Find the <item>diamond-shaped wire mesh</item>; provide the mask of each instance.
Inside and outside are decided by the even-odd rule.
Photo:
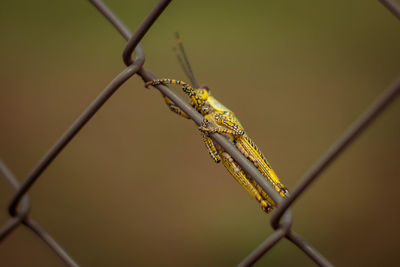
[[[78,266],[71,256],[61,247],[47,231],[31,218],[30,212],[31,204],[27,194],[35,183],[52,162],[91,118],[111,97],[118,89],[122,85],[135,75],[141,77],[144,82],[156,79],[154,75],[144,67],[145,55],[143,48],[139,43],[153,24],[163,12],[171,1],[165,0],[160,0],[151,11],[133,34],[111,10],[100,0],[92,0],[91,2],[127,41],[123,54],[123,61],[127,67],[116,76],[75,121],[35,166],[21,184],[4,162],[0,160],[0,173],[16,192],[12,199],[8,208],[10,219],[0,228],[0,241],[4,241],[9,236],[13,234],[21,224],[31,230],[49,246],[67,265]],[[263,177],[253,165],[230,143],[219,134],[212,134],[212,138],[222,146],[257,182],[274,200],[278,206],[271,218],[271,225],[274,231],[238,265],[241,266],[249,266],[255,263],[273,247],[284,239],[289,240],[317,264],[323,266],[329,266],[333,265],[321,253],[291,228],[294,220],[289,208],[294,202],[325,169],[355,138],[393,101],[400,91],[400,81],[397,81],[382,93],[349,127],[299,180],[296,186],[292,188],[290,198],[286,200],[281,199],[271,186],[265,182]],[[177,94],[166,86],[160,85],[156,88],[164,95],[168,96],[174,103],[187,113],[196,124],[200,125],[203,119],[190,105]],[[394,1],[380,1],[396,16],[400,19],[400,5]],[[131,58],[134,51],[135,58]],[[147,125],[140,125],[141,128]]]

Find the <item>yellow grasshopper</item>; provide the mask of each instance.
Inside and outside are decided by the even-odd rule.
[[[202,134],[203,140],[213,160],[217,163],[221,162],[236,180],[258,201],[265,212],[270,212],[275,205],[275,203],[250,175],[246,173],[224,149],[210,138],[208,134],[217,132],[225,136],[231,143],[235,145],[242,154],[253,163],[271,185],[279,192],[282,197],[287,197],[289,193],[286,187],[281,184],[278,177],[271,167],[267,160],[252,140],[248,136],[234,113],[212,96],[210,90],[206,85],[199,88],[184,50],[183,46],[178,34],[176,32],[176,36],[182,57],[177,53],[178,60],[186,74],[195,88],[184,82],[179,80],[169,79],[160,79],[147,82],[146,86],[162,84],[174,84],[181,85],[183,92],[187,94],[190,98],[192,107],[200,113],[205,119],[199,129]],[[185,118],[190,119],[188,115],[173,103],[168,97],[164,96],[164,100],[172,111]]]
[[[232,111],[227,108],[211,95],[209,88],[205,86],[195,89],[183,81],[171,79],[160,79],[147,82],[146,86],[162,84],[174,84],[181,85],[183,90],[191,99],[191,105],[205,118],[202,125],[199,128],[202,134],[204,142],[208,150],[210,155],[217,164],[221,161],[234,178],[258,201],[265,212],[270,212],[275,205],[275,203],[250,175],[247,174],[221,146],[213,141],[208,135],[216,132],[221,134],[228,138],[230,142],[234,144],[243,155],[251,161],[254,165],[263,175],[270,184],[272,184],[282,197],[288,197],[288,190],[280,182],[278,177],[262,153],[245,132],[241,124]],[[189,116],[173,103],[168,97],[164,96],[164,100],[172,111],[185,118],[189,118]]]

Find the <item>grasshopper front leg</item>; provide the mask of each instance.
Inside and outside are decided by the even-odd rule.
[[[224,124],[220,124],[221,126],[216,125],[208,126],[209,121],[207,120],[205,120],[201,126],[199,128],[200,131],[207,134],[214,133],[227,134],[235,137],[240,136],[241,136],[245,133],[244,132],[239,125],[237,124],[240,128],[230,127],[228,127]],[[231,126],[230,124],[235,123],[233,122],[229,124],[227,124],[227,125]],[[217,115],[214,117],[217,117],[218,113]]]
[[[167,79],[163,78],[165,79],[159,79],[150,81],[145,83],[145,87],[148,88],[148,86],[152,85],[167,84],[177,84],[182,86],[182,90],[188,95],[191,97],[195,95],[194,89],[188,84],[180,80],[171,79]]]
[[[183,111],[171,101],[168,97],[164,95],[163,98],[165,102],[169,108],[170,110],[179,115],[187,119],[190,119],[190,117]]]
[[[171,101],[167,96],[163,95],[163,98],[166,104],[169,108],[170,110],[179,115],[185,118],[190,119],[190,117],[182,110]],[[154,80],[147,82],[146,81],[145,87],[147,88],[151,85],[156,86],[154,85],[165,84],[178,84],[183,85],[181,84],[187,85],[187,84],[181,81],[174,80],[168,79],[157,79],[159,80]]]

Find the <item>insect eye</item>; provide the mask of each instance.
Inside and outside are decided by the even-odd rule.
[[[205,85],[201,86],[201,88],[206,90],[208,93],[210,91],[209,87]]]

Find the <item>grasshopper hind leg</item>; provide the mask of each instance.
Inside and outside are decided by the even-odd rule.
[[[239,142],[235,142],[235,144],[238,149],[247,159],[251,161],[256,168],[259,168],[259,164],[257,160],[253,156],[248,153],[247,152],[244,148]]]
[[[223,163],[228,170],[231,174],[247,192],[257,200],[260,204],[264,212],[268,213],[272,210],[273,206],[266,198],[262,196],[262,195],[255,185],[252,184],[250,180],[252,179],[248,177],[248,176],[233,159],[226,151],[221,154]]]

